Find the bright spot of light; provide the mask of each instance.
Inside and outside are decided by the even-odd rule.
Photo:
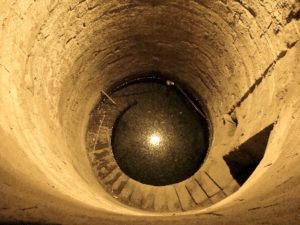
[[[155,134],[153,134],[151,135],[149,140],[150,144],[155,146],[160,144],[161,139],[159,135]]]

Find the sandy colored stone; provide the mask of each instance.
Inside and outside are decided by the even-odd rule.
[[[273,0],[257,1],[243,0],[165,1],[151,0],[113,1],[89,0],[63,1],[25,0],[19,1],[1,0],[0,5],[0,196],[0,222],[12,221],[43,222],[58,224],[103,224],[107,225],[126,224],[138,225],[225,224],[296,224],[299,220],[300,203],[299,198],[299,187],[300,166],[299,162],[300,108],[299,2],[292,0]],[[158,70],[171,74],[170,80],[179,79],[190,84],[202,98],[210,114],[214,134],[211,145],[211,155],[206,162],[210,165],[222,155],[217,152],[227,152],[269,124],[275,122],[263,160],[247,182],[237,192],[212,206],[183,213],[159,215],[155,212],[147,212],[124,205],[115,200],[100,186],[91,169],[84,144],[85,130],[89,113],[99,96],[101,91],[125,76],[142,72]],[[223,115],[235,112],[238,123],[236,130],[224,135]],[[235,190],[228,184],[224,188]]]

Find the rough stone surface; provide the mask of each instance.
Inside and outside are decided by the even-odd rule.
[[[0,150],[0,221],[13,220],[65,224],[173,224],[294,224],[299,221],[300,201],[300,166],[299,162],[300,110],[300,82],[299,1],[289,0],[263,0],[259,1],[241,0],[166,1],[120,0],[105,1],[97,0],[26,0],[22,1],[0,0],[0,6]],[[213,127],[213,137],[210,150],[215,156],[209,159],[205,170],[220,185],[225,179],[220,171],[229,170],[225,163],[218,159],[269,125],[275,123],[263,160],[250,178],[236,193],[205,209],[169,214],[148,213],[125,206],[112,199],[99,185],[90,167],[84,144],[84,137],[88,115],[100,94],[99,90],[104,89],[124,76],[145,71],[160,71],[174,74],[173,80],[179,79],[191,85],[203,99],[209,110]],[[144,207],[165,207],[149,195],[149,201],[144,203]],[[216,200],[229,190],[234,189],[236,184],[227,184],[224,192],[214,193]],[[198,201],[186,197],[182,203],[185,207]],[[171,198],[177,193],[170,189],[167,194]],[[179,202],[170,202],[170,207],[176,206]],[[186,189],[179,185],[177,189]],[[143,194],[152,193],[145,190]]]

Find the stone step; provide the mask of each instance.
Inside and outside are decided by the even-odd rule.
[[[142,206],[143,197],[142,190],[144,188],[139,185],[135,185],[135,189],[134,189],[130,199],[131,204],[138,208],[141,208]]]
[[[195,207],[196,205],[196,203],[188,191],[183,181],[180,183],[174,185],[181,207],[183,211],[186,211]]]
[[[237,191],[240,187],[240,185],[234,180],[233,180],[226,186],[225,186],[224,190],[223,190],[226,195],[228,196],[233,193]]]
[[[119,199],[122,199],[120,200],[128,205],[132,205],[130,204],[131,202],[131,197],[133,193],[135,188],[136,188],[135,182],[132,181],[132,179],[128,179],[124,187],[120,193],[119,195]]]
[[[95,160],[107,157],[107,156],[111,155],[110,151],[112,150],[109,148],[103,148],[89,152],[89,155],[90,159],[94,161]]]
[[[87,133],[86,138],[87,147],[89,151],[98,149],[106,147],[108,147],[112,144],[110,144],[110,139],[109,135],[111,131],[110,130],[108,127],[102,126],[100,127],[98,127],[97,131],[94,132],[90,131]]]
[[[166,196],[165,188],[163,187],[159,187],[155,189],[154,206],[154,211],[162,212],[167,211],[168,211],[168,206]]]
[[[101,162],[101,160],[107,161],[111,162],[109,161],[115,161],[113,157],[113,154],[111,148],[104,148],[97,150],[93,151],[88,154],[90,158],[94,163]]]
[[[173,185],[169,185],[164,187],[165,191],[165,195],[168,211],[182,211],[182,210],[177,194]]]
[[[155,194],[155,190],[156,188],[152,186],[148,186],[147,184],[143,190],[143,199],[141,204],[141,208],[146,210],[153,211],[154,211],[154,206]]]
[[[214,195],[210,197],[210,199],[213,204],[218,202],[227,197],[227,195],[222,191],[220,191]]]
[[[126,175],[122,173],[122,174],[113,184],[111,189],[113,194],[117,195],[118,196],[120,194],[127,183],[129,179]]]
[[[186,187],[188,191],[192,197],[194,201],[197,205],[202,205],[200,204],[207,200],[210,198],[207,195],[199,185],[197,181],[192,176],[186,183]]]
[[[205,170],[214,181],[219,185],[220,189],[224,189],[224,187],[231,183],[234,178],[233,177],[230,172],[230,170],[226,163],[223,159],[216,161],[210,163]]]
[[[200,171],[201,172],[197,172],[194,176],[195,180],[197,181],[199,185],[206,194],[209,197],[213,196],[221,190],[217,184],[216,186],[216,184],[206,172]]]
[[[109,176],[112,171],[118,168],[116,164],[114,163],[108,163],[110,164],[106,164],[106,165],[101,167],[100,169],[98,168],[97,172],[97,176],[102,180],[108,176]]]
[[[108,176],[104,178],[102,182],[106,185],[104,186],[106,186],[111,189],[113,185],[119,178],[122,175],[122,171],[118,168],[120,167],[115,167],[117,168],[112,171],[111,172]]]

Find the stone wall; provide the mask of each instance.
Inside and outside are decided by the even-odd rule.
[[[0,15],[0,172],[0,221],[12,220],[68,224],[230,224],[294,224],[299,221],[300,199],[300,166],[299,162],[300,110],[300,95],[299,0],[262,0],[258,1],[242,0],[165,1],[121,0],[78,0],[74,1],[52,0],[1,0]],[[215,205],[205,209],[169,214],[148,213],[127,207],[111,199],[96,181],[89,164],[84,144],[84,138],[89,112],[93,107],[102,90],[108,88],[113,82],[131,74],[141,73],[151,71],[160,71],[170,74],[173,80],[179,79],[193,87],[203,99],[209,111],[214,131],[211,150],[217,156],[228,152],[270,124],[275,123],[267,148],[265,156],[255,172],[239,191]],[[216,178],[222,166],[213,169]]]

